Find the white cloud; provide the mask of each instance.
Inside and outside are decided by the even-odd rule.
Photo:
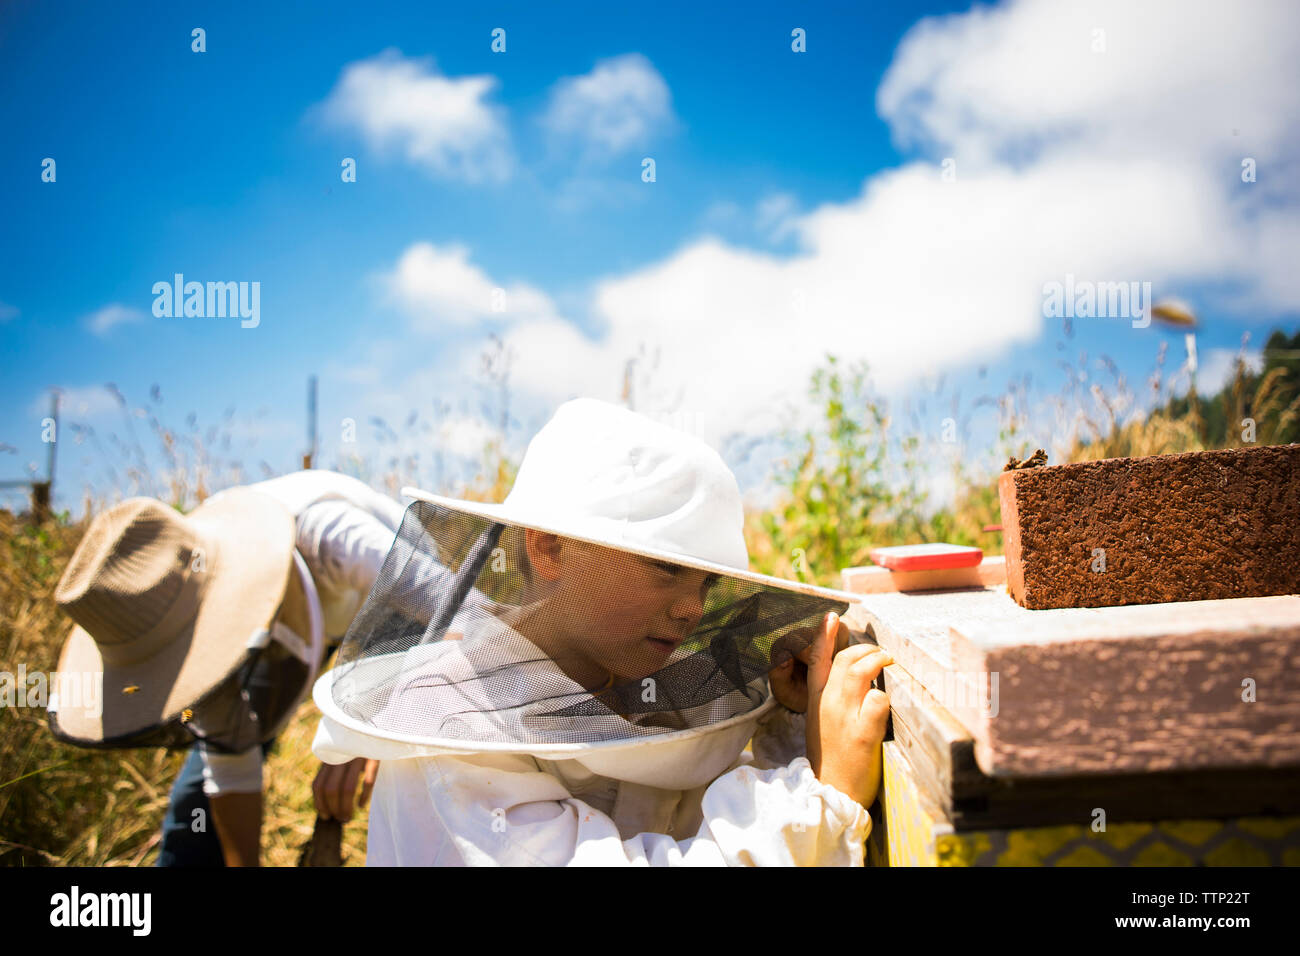
[[[1222,281],[1234,290],[1235,304],[1287,309],[1300,295],[1300,272],[1291,265],[1300,246],[1294,176],[1259,193],[1238,178],[1235,155],[1248,147],[1269,170],[1292,163],[1296,136],[1284,124],[1299,113],[1300,87],[1278,82],[1300,51],[1300,13],[1279,5],[1249,13],[1213,4],[1101,4],[1081,8],[1051,3],[1021,3],[921,22],[905,39],[881,86],[880,109],[902,140],[957,158],[957,181],[945,182],[937,162],[913,162],[871,176],[859,196],[788,218],[792,204],[775,198],[759,210],[794,230],[799,249],[792,257],[759,254],[709,238],[692,242],[658,263],[598,283],[591,306],[603,332],[597,341],[544,324],[512,335],[552,362],[567,350],[566,372],[590,388],[614,374],[642,342],[662,349],[665,378],[683,390],[685,406],[725,416],[737,429],[758,430],[780,397],[803,391],[809,372],[827,352],[870,361],[877,386],[888,392],[908,385],[916,376],[993,358],[1013,343],[1034,341],[1043,333],[1042,284],[1069,274],[1093,281],[1151,281],[1156,297],[1180,292],[1193,282]],[[554,370],[520,363],[519,375],[540,389]],[[1093,26],[1106,29],[1107,53],[1090,53]],[[1142,334],[1116,319],[1116,335]]]
[[[471,461],[479,460],[485,447],[489,442],[499,437],[499,430],[480,418],[462,415],[442,421],[437,431],[437,447],[444,451]]]
[[[503,110],[487,101],[498,83],[495,77],[484,75],[448,77],[439,73],[431,57],[406,59],[393,48],[374,57],[348,64],[322,107],[326,119],[336,124],[357,129],[371,148],[381,152],[396,149],[410,162],[437,176],[473,182],[504,180],[511,174],[513,160]]]
[[[388,277],[390,289],[419,327],[433,332],[440,322],[470,327],[490,317],[503,321],[505,342],[513,350],[512,384],[541,402],[554,404],[579,393],[617,400],[627,360],[647,350],[660,352],[652,383],[668,408],[708,425],[706,439],[717,442],[729,430],[755,433],[773,429],[784,397],[803,393],[809,372],[829,352],[870,361],[876,385],[888,392],[910,384],[919,370],[935,370],[993,356],[1009,341],[1032,340],[1040,331],[1042,282],[1071,268],[1080,276],[1126,276],[1131,255],[1146,244],[1159,253],[1151,260],[1167,271],[1198,260],[1205,223],[1197,221],[1193,200],[1204,184],[1155,174],[1127,178],[1082,166],[1063,173],[1057,165],[1027,174],[991,173],[961,186],[942,182],[932,166],[917,164],[877,176],[853,202],[825,205],[791,222],[801,250],[789,258],[735,248],[713,238],[696,241],[662,262],[598,283],[590,302],[602,333],[593,338],[558,312],[547,297],[528,286],[508,292],[507,301],[528,304],[498,315],[489,308],[495,280],[473,263],[464,247],[411,246]],[[1185,218],[1152,225],[1139,196],[1170,209],[1185,208]],[[477,367],[478,346],[466,347],[452,368]],[[1049,185],[1062,175],[1084,185],[1077,190],[1053,191]],[[1027,231],[991,228],[990,210]],[[638,409],[654,411],[640,387]],[[1109,212],[1097,220],[1090,212],[1097,207]]]
[[[585,333],[534,290],[536,307],[507,317],[506,341],[516,354],[511,381],[541,402],[553,404],[577,393],[617,400],[627,359],[647,349],[661,354],[655,387],[677,410],[710,423],[709,441],[733,430],[755,435],[775,427],[789,395],[803,396],[810,372],[829,353],[870,362],[876,386],[889,394],[925,375],[994,359],[1015,343],[1033,342],[1043,334],[1043,283],[1069,275],[1092,281],[1150,281],[1157,299],[1209,282],[1232,290],[1234,309],[1281,310],[1300,300],[1300,223],[1295,165],[1300,86],[1281,82],[1300,53],[1300,8],[1167,2],[1066,5],[1036,1],[924,20],[904,38],[879,90],[878,107],[900,142],[958,160],[956,181],[948,182],[929,158],[878,172],[866,180],[859,195],[799,214],[793,198],[769,197],[755,219],[788,231],[797,241],[793,255],[755,252],[711,238],[694,240],[660,261],[597,282],[590,297],[593,334]],[[410,256],[413,268],[398,287],[431,318],[440,311],[465,324],[485,319],[484,294],[494,283],[462,250],[426,249]],[[1237,174],[1241,154],[1260,161],[1260,182],[1244,184]],[[1149,335],[1121,319],[1096,319],[1115,323],[1115,335]],[[1106,53],[1091,53],[1094,26],[1106,30]],[[1205,383],[1223,361],[1212,352],[1203,361]],[[1194,294],[1212,309],[1210,292]]]
[[[587,156],[606,157],[650,145],[652,135],[672,121],[673,113],[668,85],[650,61],[641,54],[631,53],[597,62],[589,74],[560,79],[552,89],[548,105],[541,122],[557,140],[579,144]]]
[[[1199,353],[1196,377],[1197,391],[1202,396],[1214,395],[1234,380],[1237,361],[1239,356],[1244,360],[1248,373],[1257,374],[1263,368],[1263,355],[1261,350],[1248,350],[1243,353],[1239,350],[1228,348],[1212,348]]]
[[[619,341],[609,338],[595,342],[569,321],[556,318],[519,323],[503,336],[505,344],[513,352],[512,381],[523,390],[549,403],[557,403],[576,396],[584,395],[614,400],[621,384],[624,364],[635,348],[619,352]]]
[[[364,350],[354,360],[330,366],[329,375],[359,386],[350,396],[345,413],[359,421],[373,414],[394,422],[404,420],[414,408],[427,408],[429,400],[449,399],[456,403],[496,398],[484,389],[484,357],[492,351],[487,334],[489,326],[498,328],[509,351],[513,418],[553,410],[554,404],[577,395],[596,395],[616,400],[625,356],[612,357],[608,343],[590,341],[548,296],[527,283],[503,281],[474,263],[467,248],[456,244],[438,246],[423,241],[406,248],[392,268],[378,276],[383,295],[409,318],[413,332],[444,339],[420,364],[418,371],[402,370],[413,347],[427,349],[428,338],[402,342],[379,340]],[[477,462],[485,442],[499,432],[499,425],[462,408],[439,421],[436,441],[399,435],[407,452],[432,445]],[[494,307],[497,300],[505,306],[501,312]]]
[[[1115,229],[1114,236],[1133,268],[1155,270],[1169,257],[1149,243],[1173,244],[1185,257],[1183,273],[1242,282],[1231,304],[1265,309],[1285,307],[1300,295],[1300,272],[1290,267],[1300,246],[1300,139],[1294,119],[1300,114],[1300,85],[1286,81],[1300,55],[1300,8],[1288,3],[1250,2],[1229,6],[1209,0],[1154,0],[1137,4],[1123,0],[1070,4],[1041,0],[922,20],[904,37],[877,93],[877,105],[899,144],[956,160],[958,183],[1000,168],[1037,174],[1039,188],[1052,197],[1073,191],[1085,202],[1101,174],[1128,179],[1130,201],[1140,204],[1150,222],[1139,245]],[[995,243],[1022,224],[988,208]],[[1074,246],[1081,258],[1100,251],[1095,228]],[[1241,162],[1255,160],[1258,182],[1241,182]],[[1148,198],[1144,191],[1164,178],[1180,185]],[[1101,221],[1116,208],[1103,202],[1090,216]],[[1094,52],[1095,30],[1104,30],[1105,52]],[[1184,226],[1205,230],[1197,237],[1178,232]]]
[[[757,230],[773,241],[780,241],[793,230],[798,207],[795,197],[787,193],[776,193],[763,198],[758,204],[755,216]]]
[[[0,302],[0,323],[7,322],[17,317],[20,311],[17,307]]]
[[[143,321],[147,318],[145,312],[118,303],[114,303],[103,307],[87,316],[84,321],[87,327],[96,335],[101,337],[106,336],[115,326]]]
[[[1280,79],[1291,74],[1300,46],[1300,10],[1286,2],[1244,2],[1228,6],[1213,0],[1103,0],[1070,4],[1041,0],[1022,0],[961,14],[922,20],[903,38],[877,92],[877,106],[901,144],[979,162],[1032,156],[1076,147],[1166,157],[1236,155],[1245,147],[1271,159],[1294,143],[1294,120],[1300,89]],[[1105,50],[1093,51],[1100,38]]]
[[[552,318],[555,308],[546,294],[525,283],[504,284],[495,282],[469,260],[469,251],[459,243],[438,247],[422,241],[407,248],[392,271],[382,276],[381,281],[391,299],[409,316],[416,328],[432,332],[448,326],[470,326],[487,319],[510,321]]]

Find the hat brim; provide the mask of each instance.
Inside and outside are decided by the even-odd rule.
[[[204,555],[206,579],[195,617],[186,627],[154,655],[121,667],[105,661],[92,635],[75,625],[60,654],[58,673],[80,679],[83,687],[98,681],[98,700],[74,702],[61,695],[50,719],[51,729],[66,742],[87,746],[106,745],[169,722],[230,676],[244,659],[250,636],[272,623],[288,585],[296,536],[295,519],[283,505],[269,496],[238,487],[216,494],[184,517],[193,524],[211,552]]]
[[[766,587],[771,587],[796,593],[854,604],[861,603],[861,594],[794,581],[704,560],[676,552],[651,548],[610,535],[601,535],[588,530],[565,527],[537,516],[528,514],[503,504],[493,504],[443,497],[411,487],[403,487],[402,494],[407,497],[428,502],[456,511],[480,517],[496,522],[554,534],[634,554],[653,560],[661,560]]]

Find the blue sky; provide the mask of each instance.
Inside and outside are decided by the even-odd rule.
[[[1077,319],[1064,350],[1058,320],[1042,315],[1042,285],[1067,274],[1101,282],[1150,281],[1156,298],[1177,295],[1193,304],[1202,379],[1221,378],[1244,333],[1297,324],[1297,14],[1285,4],[6,4],[0,7],[0,479],[44,461],[40,421],[51,386],[64,389],[66,419],[91,425],[107,451],[60,442],[59,503],[72,506],[87,483],[104,492],[104,455],[113,455],[107,436],[125,429],[106,384],[182,429],[188,413],[203,427],[227,420],[249,478],[292,468],[302,451],[305,379],[319,375],[323,463],[348,454],[382,465],[371,417],[383,418],[405,454],[421,453],[422,482],[431,482],[432,444],[467,461],[496,421],[484,410],[479,356],[495,332],[512,350],[510,443],[517,450],[561,401],[578,393],[618,400],[628,358],[661,353],[633,367],[639,409],[678,418],[721,447],[738,436],[771,434],[779,408],[806,417],[806,380],[820,355],[871,362],[880,388],[897,402],[942,382],[967,410],[980,391],[995,393],[1029,373],[1044,389],[1060,388],[1062,358],[1109,354],[1137,386],[1167,341],[1173,368],[1184,360],[1182,337],[1120,318]],[[235,318],[155,317],[152,288],[182,272],[188,281],[260,283],[260,315],[255,329]],[[402,428],[410,412],[447,403],[433,433]],[[963,440],[977,445],[996,423],[975,421]],[[919,427],[937,433],[933,397]],[[792,51],[791,30],[806,31],[806,52]],[[356,182],[342,182],[340,164],[355,159]],[[344,443],[340,423],[358,422],[355,443]],[[1259,168],[1255,182],[1239,176],[1248,156]],[[492,51],[493,29],[505,29],[505,52]],[[743,472],[742,485],[761,483],[764,468]],[[205,52],[194,52],[191,30],[203,28]],[[54,182],[42,181],[43,160],[55,160]],[[643,159],[653,158],[656,179],[643,181]]]

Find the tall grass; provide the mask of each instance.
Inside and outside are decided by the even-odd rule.
[[[160,751],[89,751],[60,744],[48,733],[43,706],[0,706],[0,863],[15,865],[139,865],[153,853],[169,784],[179,767],[179,757]],[[0,610],[0,668],[16,675],[20,665],[29,673],[53,671],[67,626],[52,601],[54,588],[84,529],[84,523],[68,524],[64,515],[35,526],[0,511]]]

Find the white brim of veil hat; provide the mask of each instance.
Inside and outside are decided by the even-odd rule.
[[[652,547],[637,542],[630,534],[630,522],[578,515],[558,520],[554,515],[534,514],[506,503],[494,504],[450,498],[426,492],[410,487],[403,487],[403,496],[504,524],[558,535],[630,553],[653,560],[661,560],[763,586],[772,587],[796,593],[855,603],[862,599],[858,593],[832,589],[750,571],[746,568],[700,559],[678,551]]]
[[[530,443],[510,494],[500,505],[454,498],[406,487],[403,496],[497,524],[549,533],[769,588],[820,598],[843,606],[861,601],[859,595],[749,571],[743,532],[743,508],[734,477],[715,451],[700,440],[621,407],[590,399],[567,401]],[[318,678],[312,695],[324,716],[312,750],[323,760],[337,764],[361,755],[377,760],[486,753],[525,753],[548,761],[577,760],[594,773],[647,785],[687,789],[712,781],[737,759],[760,719],[780,704],[770,695],[752,710],[705,725],[640,737],[580,742],[483,741],[426,736],[368,723],[344,711],[335,698],[336,668]]]
[[[598,775],[659,788],[689,790],[714,780],[732,764],[752,736],[759,721],[780,704],[772,697],[757,709],[720,723],[641,738],[589,743],[500,743],[431,738],[385,730],[381,733],[343,712],[332,699],[332,669],[317,679],[312,695],[323,716],[311,749],[324,763],[344,763],[359,756],[379,761],[444,756],[471,756],[481,754],[523,754],[549,761],[576,761]]]

